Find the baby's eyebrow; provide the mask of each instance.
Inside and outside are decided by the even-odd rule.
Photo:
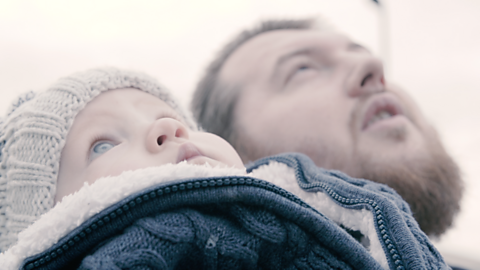
[[[118,119],[114,114],[109,112],[106,110],[89,110],[80,118],[76,117],[73,122],[73,126],[69,132],[76,132],[80,136],[85,137],[89,137],[93,136],[92,133],[97,134],[103,129],[107,128],[111,123],[115,123]]]
[[[87,125],[87,126],[93,123],[101,122],[110,120],[114,120],[119,119],[118,115],[113,111],[102,108],[96,108],[92,110],[90,107],[88,111],[81,111],[81,113],[87,114],[83,117],[83,121],[87,123],[82,123],[82,125]],[[75,118],[74,123],[74,125],[76,120],[77,122],[77,118]]]

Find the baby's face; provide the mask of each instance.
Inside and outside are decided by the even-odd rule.
[[[99,95],[87,105],[76,117],[67,137],[66,143],[61,154],[60,167],[55,202],[81,188],[84,182],[93,183],[100,177],[109,176],[115,176],[127,170],[132,170],[170,163],[175,164],[184,161],[191,164],[204,164],[230,166],[244,168],[243,163],[233,147],[220,137],[210,133],[191,131],[172,108],[160,99],[140,90],[128,88],[108,91]]]

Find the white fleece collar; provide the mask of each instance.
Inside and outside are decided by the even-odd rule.
[[[177,164],[170,164],[131,171],[127,171],[116,177],[107,177],[99,179],[94,183],[90,185],[86,183],[78,192],[65,197],[52,209],[43,215],[33,224],[19,234],[17,243],[5,252],[0,255],[0,265],[5,269],[18,269],[23,260],[41,252],[53,245],[61,238],[90,218],[104,209],[131,195],[156,184],[182,179],[224,176],[246,176],[247,174],[244,169],[212,167],[208,165],[193,165],[184,162]],[[293,193],[337,223],[347,228],[359,231],[370,240],[369,253],[387,270],[388,264],[374,227],[372,214],[367,210],[355,210],[343,208],[335,203],[326,195],[321,192],[306,192],[299,187],[293,169],[282,163],[270,162],[271,163],[260,167],[247,175],[273,183]]]
[[[257,178],[273,183],[294,194],[336,223],[341,225],[351,230],[358,231],[366,238],[366,243],[361,242],[368,250],[372,257],[385,269],[389,269],[387,258],[385,253],[381,245],[374,224],[373,213],[366,209],[357,210],[344,208],[337,204],[326,194],[322,192],[308,192],[300,188],[296,179],[294,169],[282,163],[276,162],[270,162],[268,165],[260,167],[251,173],[251,176]]]

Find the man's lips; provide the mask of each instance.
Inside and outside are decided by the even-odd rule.
[[[196,146],[189,142],[185,143],[180,146],[177,158],[177,162],[175,163],[178,163],[182,161],[188,161],[188,160],[198,156],[203,156],[203,155],[198,149]]]
[[[404,115],[404,112],[400,103],[394,95],[388,94],[379,94],[374,96],[369,100],[367,101],[365,113],[363,114],[362,131],[374,125],[379,122],[392,118],[398,115]]]

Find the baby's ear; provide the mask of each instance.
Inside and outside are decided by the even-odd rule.
[[[34,98],[36,94],[32,91],[28,91],[30,92],[23,93],[21,94],[12,102],[7,111],[7,117],[23,104],[28,101]]]

